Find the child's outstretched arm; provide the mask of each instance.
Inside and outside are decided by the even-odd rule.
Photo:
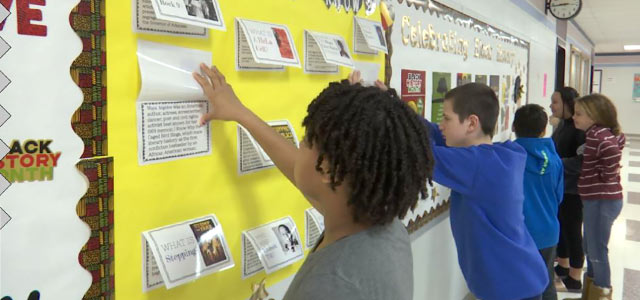
[[[477,156],[475,151],[469,147],[465,148],[447,147],[446,142],[437,124],[432,123],[428,120],[424,118],[424,124],[429,130],[429,136],[432,146],[432,150],[435,162],[434,169],[434,180],[443,185],[463,194],[471,192],[473,188],[474,178],[477,168]],[[385,84],[378,80],[374,84],[383,91],[387,91],[390,89]],[[352,84],[359,79],[358,75],[351,74],[349,79]]]
[[[193,73],[195,79],[199,83],[211,106],[211,112],[203,116],[200,121],[202,125],[212,120],[235,121],[245,127],[270,157],[281,172],[295,185],[294,174],[294,165],[296,158],[298,152],[294,145],[279,134],[250,110],[242,104],[234,92],[232,88],[226,81],[225,77],[215,66],[209,67],[201,63],[201,69],[204,75]]]

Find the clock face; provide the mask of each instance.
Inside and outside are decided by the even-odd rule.
[[[582,4],[582,0],[550,0],[549,5],[549,9],[553,16],[559,19],[568,19],[572,18],[578,14],[581,8]]]

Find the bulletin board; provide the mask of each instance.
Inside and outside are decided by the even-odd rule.
[[[236,17],[288,25],[299,55],[303,59],[303,35],[304,29],[341,35],[345,38],[349,48],[353,51],[353,30],[354,14],[343,9],[328,8],[323,1],[292,1],[288,0],[256,1],[218,1],[226,23],[226,31],[209,30],[208,37],[184,37],[132,32],[132,1],[108,1],[106,12],[109,110],[108,114],[109,154],[115,158],[114,171],[114,185],[117,196],[114,207],[116,299],[245,299],[251,295],[251,283],[256,283],[266,277],[268,286],[294,274],[301,265],[302,261],[266,276],[264,271],[242,281],[241,274],[241,231],[290,215],[297,225],[300,235],[304,237],[304,211],[311,206],[292,184],[274,168],[241,176],[237,172],[236,123],[215,122],[211,123],[212,155],[141,166],[138,164],[136,126],[136,100],[141,83],[136,54],[137,39],[212,52],[213,63],[219,68],[244,103],[265,120],[289,120],[299,137],[303,137],[301,122],[309,102],[331,82],[345,78],[351,70],[340,66],[339,74],[305,74],[302,68],[286,67],[284,71],[272,72],[237,72],[235,64],[234,21]],[[215,214],[223,228],[236,267],[203,277],[194,282],[168,290],[161,288],[143,293],[141,287],[141,232],[209,214]],[[384,64],[384,52],[376,55],[353,55],[355,60]],[[362,9],[357,16],[379,21],[379,12],[367,16]]]
[[[529,42],[473,17],[436,1],[418,0],[383,0],[381,6],[382,22],[385,28],[385,34],[390,46],[389,53],[386,57],[385,82],[398,91],[402,99],[410,105],[419,114],[434,123],[439,123],[442,116],[442,106],[445,94],[453,88],[472,82],[480,82],[493,88],[499,101],[499,114],[493,140],[497,142],[511,139],[513,116],[518,107],[528,102],[529,64]],[[436,183],[430,189],[430,199],[420,202],[416,210],[409,213],[404,222],[413,232],[449,207],[449,189]]]

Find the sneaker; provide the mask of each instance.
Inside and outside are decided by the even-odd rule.
[[[558,265],[554,267],[556,276],[560,278],[566,278],[569,274],[570,269],[569,268],[565,268],[559,265]]]
[[[578,293],[580,293],[582,289],[582,283],[580,280],[576,280],[569,276],[566,277],[561,280],[569,292]]]

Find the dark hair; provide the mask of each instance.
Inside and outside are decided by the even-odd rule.
[[[588,117],[592,119],[596,125],[610,128],[613,134],[617,136],[622,132],[617,117],[617,110],[614,104],[609,98],[601,94],[595,93],[576,99],[576,105],[580,105],[584,110]]]
[[[554,92],[558,92],[560,94],[563,104],[563,111],[565,106],[566,107],[568,108],[571,115],[572,116],[573,116],[575,112],[574,111],[575,100],[580,97],[579,93],[575,89],[571,87],[566,86],[558,89]]]
[[[348,185],[350,192],[348,204],[351,208],[354,221],[375,224],[387,224],[399,217],[403,218],[409,209],[414,209],[419,197],[424,198],[427,194],[426,183],[431,181],[434,161],[432,155],[427,129],[422,119],[405,103],[399,98],[394,90],[385,92],[376,87],[365,87],[359,84],[351,85],[343,81],[342,83],[332,82],[309,105],[303,122],[306,132],[305,140],[310,146],[314,145],[319,154],[315,170],[330,174],[330,185],[333,190],[344,182]],[[324,170],[320,167],[326,158],[329,170]]]
[[[291,230],[288,228],[289,227],[283,224],[282,224],[278,226],[278,231],[280,228],[284,228],[287,232],[287,233],[291,233]]]
[[[544,108],[536,104],[527,104],[516,110],[513,122],[513,129],[517,137],[524,138],[539,138],[547,126],[548,118],[547,114],[544,109]]]
[[[479,119],[483,133],[486,135],[493,136],[495,127],[499,113],[499,104],[495,92],[487,85],[479,83],[470,83],[456,87],[445,94],[445,101],[449,100],[453,101],[453,110],[459,117],[460,122],[462,122],[471,115],[476,115]]]

